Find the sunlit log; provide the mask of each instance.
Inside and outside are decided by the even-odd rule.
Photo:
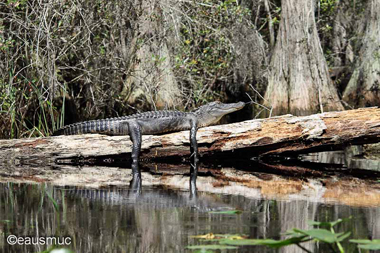
[[[251,120],[230,124],[213,126],[199,129],[197,136],[200,154],[204,157],[220,157],[237,156],[250,158],[254,156],[263,156],[276,154],[294,155],[302,153],[336,150],[342,149],[350,145],[380,142],[380,108],[365,108],[338,112],[330,112],[301,117],[296,117],[288,115],[266,119]],[[129,136],[107,136],[94,134],[80,135],[8,140],[0,140],[0,158],[4,161],[16,161],[16,163],[38,162],[46,165],[55,163],[57,158],[80,157],[103,157],[119,155],[126,158],[130,157],[131,143]],[[172,159],[183,159],[189,157],[189,131],[180,132],[154,136],[152,135],[143,136],[141,159],[163,159],[168,162]]]

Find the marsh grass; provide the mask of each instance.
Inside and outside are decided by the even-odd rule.
[[[0,84],[0,92],[1,96],[0,111],[0,134],[3,137],[13,138],[32,137],[42,137],[51,135],[56,130],[64,125],[66,89],[62,89],[62,103],[54,103],[52,98],[51,100],[48,95],[41,93],[42,88],[29,81],[26,87],[18,87],[19,85],[13,83],[5,84]],[[53,104],[60,104],[59,109]]]
[[[260,20],[257,7],[242,5],[235,1],[168,2],[164,1],[133,1],[129,0],[99,1],[10,1],[0,1],[0,10],[4,18],[0,19],[0,138],[17,138],[47,136],[65,123],[120,116],[148,110],[163,109],[191,110],[213,100],[232,101],[243,99],[243,91],[247,83],[255,84],[259,82],[263,89],[265,67],[266,45],[256,28],[254,20]],[[167,93],[172,90],[173,86],[178,86],[178,98],[174,105],[166,104]],[[160,91],[168,83],[173,85]]]

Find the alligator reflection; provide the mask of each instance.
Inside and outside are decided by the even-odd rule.
[[[308,229],[307,220],[331,221],[352,215],[354,219],[349,223],[338,225],[336,231],[353,231],[353,238],[380,238],[380,210],[376,208],[363,208],[340,205],[327,205],[311,201],[282,201],[259,199],[251,199],[240,196],[208,194],[199,191],[197,200],[191,199],[188,192],[142,186],[141,196],[137,197],[129,189],[112,188],[92,190],[71,187],[59,188],[41,184],[0,184],[0,252],[40,252],[46,249],[46,245],[11,246],[6,243],[8,234],[36,236],[71,236],[73,244],[69,246],[76,252],[187,252],[185,246],[204,243],[190,236],[209,233],[220,234],[245,234],[250,238],[283,238],[283,233],[288,229],[295,227]],[[331,252],[326,245],[309,242],[304,246],[312,252]],[[207,210],[231,208],[242,210],[240,215],[226,215],[207,212]],[[240,247],[236,252],[277,252],[264,247]],[[298,248],[286,247],[280,252],[300,252]],[[342,243],[348,252],[355,252],[346,242]]]
[[[219,199],[205,194],[198,196],[194,196],[185,191],[180,191],[166,190],[158,188],[154,188],[154,190],[148,190],[136,192],[136,190],[116,189],[92,189],[70,188],[66,190],[67,197],[88,199],[89,201],[109,205],[122,205],[124,206],[133,205],[133,207],[139,206],[152,206],[155,210],[159,209],[178,208],[193,208],[201,212],[234,210],[234,207],[226,204]]]
[[[196,199],[197,197],[197,191],[196,182],[198,174],[198,171],[199,161],[194,161],[194,166],[192,162],[190,165],[190,177],[189,182],[190,198],[192,199]],[[137,196],[139,196],[141,192],[142,183],[141,170],[139,169],[137,173],[132,173],[132,178],[130,182],[130,188],[133,194]]]

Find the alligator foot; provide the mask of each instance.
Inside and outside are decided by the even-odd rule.
[[[193,164],[192,162],[190,165],[190,196],[191,198],[195,197],[196,199],[197,194],[197,190],[196,183],[198,168],[198,164],[197,162]]]
[[[198,172],[199,160],[198,146],[196,138],[197,126],[197,122],[198,121],[195,120],[191,121],[190,138],[190,154],[191,152],[190,161],[190,197],[196,197],[197,193],[196,182]]]
[[[141,188],[142,182],[141,175],[140,171],[136,173],[133,173],[133,177],[131,181],[130,182],[130,188],[133,193],[137,195],[141,194]]]

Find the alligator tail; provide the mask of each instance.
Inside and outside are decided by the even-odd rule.
[[[113,120],[109,119],[103,119],[101,120],[95,120],[76,123],[65,126],[62,128],[54,132],[53,136],[62,135],[72,135],[92,133],[106,134],[108,135],[129,134],[127,133],[123,133],[123,132],[118,121]]]

